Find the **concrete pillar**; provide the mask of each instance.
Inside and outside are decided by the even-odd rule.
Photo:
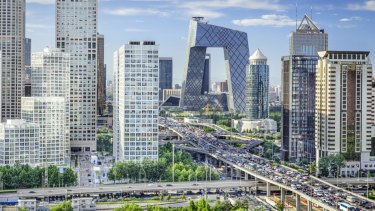
[[[241,177],[241,171],[238,169],[236,169],[236,179],[242,178]]]
[[[300,204],[300,195],[296,194],[296,210],[299,211],[301,207]]]
[[[227,163],[224,163],[224,169],[225,175],[227,178],[228,174],[228,167]]]
[[[245,180],[249,180],[249,174],[245,172]]]
[[[268,181],[266,184],[266,193],[267,197],[270,197],[271,195],[271,185]]]
[[[285,189],[283,188],[281,188],[281,197],[280,198],[282,206],[283,205],[285,204]]]
[[[312,202],[310,201],[308,201],[307,209],[308,211],[312,211]]]
[[[233,170],[234,170],[233,167],[230,167],[230,177],[232,178],[234,173]]]

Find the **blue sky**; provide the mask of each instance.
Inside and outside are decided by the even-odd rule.
[[[99,0],[99,32],[105,35],[105,61],[107,65],[107,78],[112,79],[112,53],[128,40],[154,40],[160,44],[160,56],[173,57],[174,63],[174,83],[181,83],[185,61],[185,52],[187,45],[188,24],[191,16],[203,16],[212,24],[223,26],[247,32],[251,54],[257,47],[267,56],[270,67],[270,84],[280,84],[281,68],[281,56],[288,54],[288,35],[295,29],[296,9],[296,1],[298,6],[298,20],[301,20],[304,14],[311,16],[319,28],[324,28],[329,36],[329,50],[367,50],[372,52],[371,57],[374,62],[375,55],[375,0],[200,0]],[[26,11],[26,36],[32,39],[32,52],[40,51],[47,46],[54,46],[55,11],[54,6],[55,0],[26,0],[27,4]],[[212,55],[211,82],[223,80],[226,78],[224,66],[222,49],[208,49]]]

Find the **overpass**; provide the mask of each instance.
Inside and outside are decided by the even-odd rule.
[[[178,146],[183,149],[207,155],[228,165],[231,166],[231,171],[235,170],[245,173],[245,180],[249,179],[249,176],[266,183],[267,187],[267,196],[271,195],[270,194],[271,185],[279,187],[281,191],[281,202],[285,204],[285,196],[287,191],[288,191],[294,194],[296,199],[296,207],[299,211],[301,204],[300,205],[301,197],[308,201],[308,210],[312,211],[312,204],[316,204],[325,210],[337,210],[337,206],[340,200],[350,203],[343,197],[337,198],[336,203],[326,201],[324,197],[317,197],[314,193],[315,186],[311,184],[316,184],[320,186],[328,185],[338,192],[343,192],[347,194],[361,199],[375,206],[375,201],[366,198],[354,193],[335,186],[318,178],[312,176],[308,176],[309,183],[296,182],[303,187],[302,189],[292,188],[290,181],[294,181],[296,180],[295,176],[301,176],[302,173],[281,165],[274,166],[266,159],[247,153],[238,153],[238,150],[219,140],[209,134],[205,134],[202,130],[196,129],[190,130],[189,126],[174,121],[172,122],[165,118],[159,122],[160,124],[174,129],[180,131],[181,137],[185,140],[195,143],[196,147]],[[275,180],[276,176],[284,178],[282,182],[279,180]],[[286,175],[285,172],[292,172],[290,176]],[[278,173],[274,170],[279,170],[284,173]],[[255,167],[250,168],[250,165],[254,165]],[[264,170],[259,172],[260,168]],[[334,196],[332,193],[328,196]],[[170,123],[167,125],[162,123]],[[358,206],[355,203],[354,206],[358,207]],[[359,207],[365,210],[363,207]]]
[[[187,182],[171,183],[152,183],[122,184],[104,185],[100,185],[96,187],[79,187],[57,188],[48,188],[26,189],[20,189],[15,193],[4,193],[0,194],[0,198],[8,198],[12,197],[29,198],[54,196],[63,196],[85,194],[98,194],[115,193],[138,192],[151,192],[172,191],[183,190],[185,191],[190,190],[213,189],[226,189],[236,187],[249,187],[253,186],[258,182],[252,181],[240,181],[242,182],[234,181],[227,180],[225,181],[214,181],[210,182],[202,181]]]

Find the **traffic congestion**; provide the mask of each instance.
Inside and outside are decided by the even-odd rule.
[[[349,192],[339,188],[331,186],[317,180],[306,173],[297,171],[281,165],[274,165],[270,160],[251,154],[247,150],[234,147],[217,138],[213,135],[205,132],[201,129],[182,122],[179,122],[170,118],[160,118],[160,124],[176,132],[183,137],[184,140],[199,148],[213,155],[221,158],[249,171],[254,176],[264,177],[277,183],[278,184],[291,187],[293,192],[311,197],[332,208],[339,210],[343,205],[350,208],[346,210],[371,210],[375,209],[375,204],[370,201],[359,198]],[[226,133],[222,130],[216,130],[216,133]]]

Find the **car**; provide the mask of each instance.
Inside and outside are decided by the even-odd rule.
[[[171,184],[166,184],[166,186],[174,186]]]
[[[200,184],[195,183],[193,184],[191,185],[193,186],[198,186]]]
[[[29,193],[37,193],[34,191],[29,191]]]

